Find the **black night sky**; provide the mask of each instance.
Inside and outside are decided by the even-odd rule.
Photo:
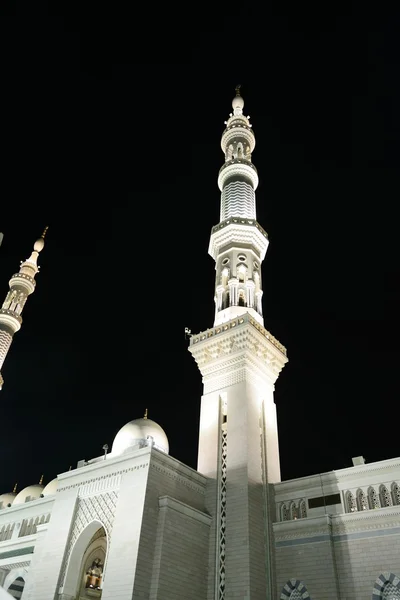
[[[197,333],[213,325],[214,261],[207,253],[211,227],[219,221],[218,171],[224,160],[219,141],[239,82],[258,142],[252,158],[260,176],[256,217],[269,234],[270,245],[263,267],[265,326],[287,347],[289,360],[276,385],[282,476],[287,479],[350,466],[352,456],[363,455],[368,463],[398,456],[399,272],[398,238],[399,84],[398,18],[361,23],[352,13],[332,15],[265,8],[264,18],[256,9],[227,7],[225,16],[206,11],[191,14],[173,5],[107,12],[96,4],[82,12],[81,4],[59,4],[54,10],[33,2],[30,9],[3,4],[0,25],[1,71],[1,193],[0,302],[7,294],[9,277],[17,271],[45,226],[49,225],[36,291],[25,304],[23,329],[17,334],[2,370],[5,383],[0,396],[0,493],[38,482],[43,472],[45,483],[81,460],[101,455],[104,442],[110,446],[119,428],[145,411],[167,431],[171,455],[195,468],[202,382],[184,335],[185,326]]]

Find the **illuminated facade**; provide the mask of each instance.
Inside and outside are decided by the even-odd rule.
[[[244,102],[238,88],[221,142],[225,159],[217,180],[221,193],[220,222],[212,229],[209,250],[216,263],[214,324],[203,332],[191,335],[189,349],[201,372],[204,387],[201,406],[197,471],[170,457],[167,434],[147,414],[124,425],[116,435],[110,452],[89,460],[80,460],[76,467],[44,485],[42,480],[32,486],[0,495],[0,599],[8,597],[26,600],[142,600],[367,600],[400,600],[400,457],[367,465],[362,457],[355,457],[351,468],[281,482],[274,386],[288,359],[283,345],[263,326],[261,266],[268,247],[267,234],[257,221],[255,194],[259,179],[252,158],[256,140],[249,118],[243,115]],[[34,289],[38,253],[43,247],[43,237],[36,243],[31,258],[22,263],[20,272],[10,280],[10,291],[0,312],[0,365],[21,322],[20,315],[27,297]],[[299,431],[298,443],[306,433]]]

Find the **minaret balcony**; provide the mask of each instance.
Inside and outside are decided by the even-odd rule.
[[[228,179],[243,178],[250,182],[252,184],[254,191],[257,188],[259,181],[257,170],[251,162],[244,159],[233,159],[223,164],[219,172],[218,179],[218,185],[221,192],[225,184]]]
[[[15,312],[11,310],[2,308],[0,311],[0,324],[4,324],[10,328],[14,333],[18,331],[21,327],[22,323],[22,318]]]
[[[224,132],[221,139],[221,147],[224,154],[228,145],[233,141],[237,139],[244,140],[249,144],[250,151],[253,152],[256,144],[253,130],[249,127],[245,126],[239,126],[235,125],[227,128]]]
[[[34,278],[24,273],[19,272],[14,274],[11,278],[9,282],[10,288],[17,287],[22,287],[27,290],[27,296],[35,291],[36,282]]]
[[[233,217],[221,222],[212,228],[208,252],[216,260],[223,248],[239,244],[243,247],[252,247],[259,256],[261,261],[264,259],[269,243],[267,233],[259,224],[256,220],[252,219],[238,218]]]

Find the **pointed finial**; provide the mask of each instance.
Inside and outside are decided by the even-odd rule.
[[[16,482],[13,489],[13,493],[17,493],[17,484]]]
[[[34,245],[34,250],[37,252],[41,252],[44,246],[44,241],[48,228],[48,226],[46,226],[41,236],[36,241]]]
[[[73,470],[72,469],[72,464],[69,468],[69,471]]]
[[[43,473],[40,479],[39,484],[40,485],[44,484],[43,483],[43,479],[44,477]]]
[[[238,84],[235,89],[236,93],[236,96],[240,96],[241,95],[240,90],[241,86],[242,85]]]
[[[146,407],[144,415],[144,419],[147,419],[148,417],[148,410]]]

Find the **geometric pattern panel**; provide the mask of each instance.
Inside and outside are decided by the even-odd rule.
[[[298,600],[311,599],[306,588],[300,580],[292,579],[287,582],[283,588],[280,596],[280,600]]]
[[[74,523],[67,547],[67,550],[64,559],[62,573],[59,586],[63,585],[70,556],[73,546],[80,535],[87,525],[96,520],[101,522],[107,534],[109,543],[111,536],[118,496],[118,492],[112,491],[95,496],[79,499],[77,509],[75,515]]]
[[[374,585],[372,596],[372,600],[400,600],[400,578],[394,574],[389,572],[385,572],[380,575],[377,579]]]
[[[400,600],[400,591],[398,587],[389,582],[384,586],[382,598],[385,600]]]
[[[303,596],[299,590],[297,589],[295,589],[290,596],[290,600],[302,600]]]
[[[9,349],[12,342],[12,337],[9,333],[2,330],[0,332],[0,368],[2,366]]]
[[[219,520],[219,572],[218,595],[218,600],[224,600],[225,596],[225,548],[226,540],[225,536],[226,532],[226,493],[227,487],[226,483],[227,469],[227,431],[222,429],[221,436],[221,454],[220,477]]]

